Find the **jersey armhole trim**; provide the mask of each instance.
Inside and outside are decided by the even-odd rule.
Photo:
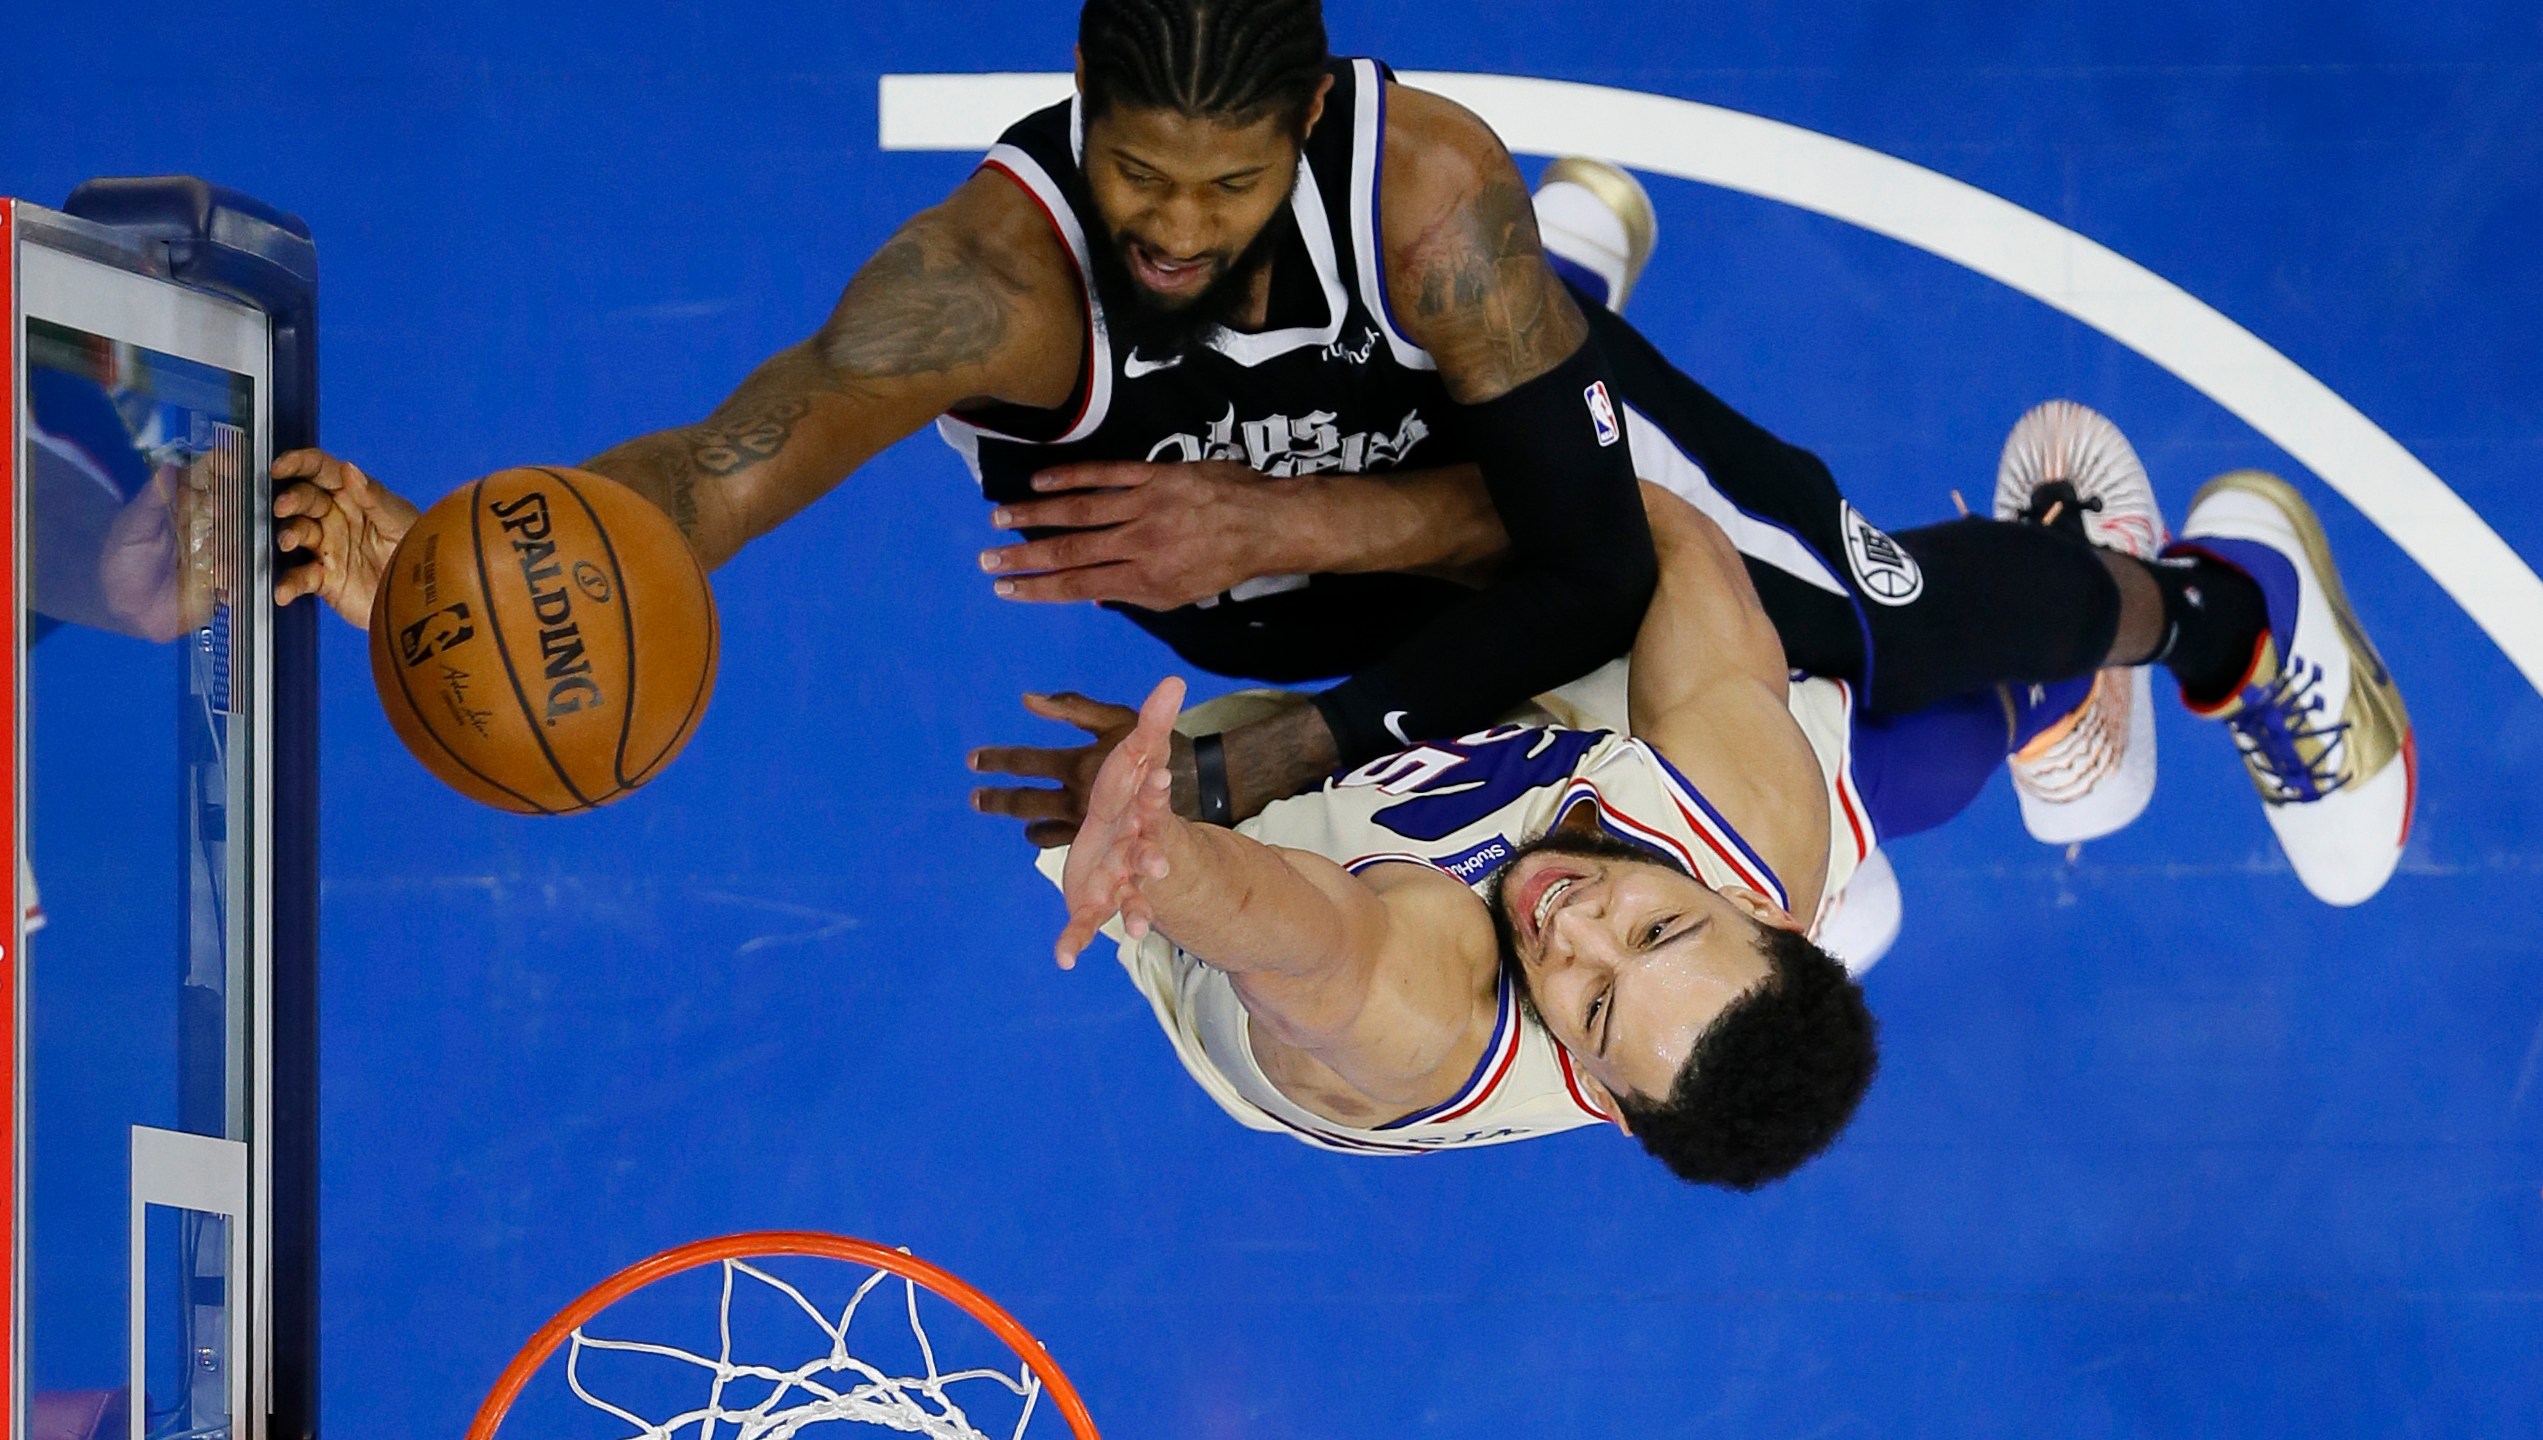
[[[1000,143],[982,160],[980,168],[998,172],[1016,185],[1031,199],[1074,262],[1081,311],[1088,329],[1078,409],[1058,439],[1038,442],[1006,434],[977,421],[949,412],[947,418],[978,432],[1022,443],[1067,444],[1085,438],[1101,424],[1109,410],[1111,370],[1108,335],[1094,291],[1088,243],[1054,183],[1040,165],[1018,147]]]
[[[1548,1039],[1555,1052],[1561,1074],[1570,1098],[1583,1113],[1602,1123],[1612,1123],[1611,1117],[1593,1105],[1586,1096],[1579,1083],[1575,1066],[1567,1049],[1549,1035]]]
[[[1386,77],[1374,60],[1352,60],[1356,91],[1353,169],[1350,210],[1362,298],[1397,363],[1411,370],[1436,371],[1436,359],[1403,335],[1393,313],[1385,273],[1381,217]]]
[[[1854,713],[1854,698],[1851,686],[1844,681],[1831,678],[1831,682],[1837,686],[1842,704],[1842,739],[1832,786],[1849,827],[1856,850],[1855,862],[1859,867],[1877,845],[1877,834],[1855,784],[1851,760],[1851,742]]]
[[[1773,897],[1779,905],[1789,907],[1788,891],[1772,869],[1657,748],[1636,739],[1632,743],[1651,756],[1656,763],[1672,799],[1696,835],[1724,861],[1743,882]]]
[[[1517,1051],[1516,1001],[1509,978],[1505,972],[1496,978],[1496,1025],[1489,1043],[1459,1091],[1440,1104],[1372,1128],[1378,1130],[1395,1130],[1426,1122],[1446,1123],[1466,1115],[1486,1101],[1508,1073]]]

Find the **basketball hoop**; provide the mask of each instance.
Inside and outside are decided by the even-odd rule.
[[[963,1407],[965,1399],[983,1394],[1021,1404],[1011,1434],[1019,1440],[1045,1394],[1078,1440],[1097,1440],[1097,1431],[1082,1401],[1043,1345],[1010,1314],[961,1278],[904,1252],[862,1240],[810,1231],[769,1231],[706,1239],[678,1246],[629,1267],[589,1290],[536,1332],[499,1378],[467,1431],[467,1440],[492,1440],[531,1380],[561,1347],[567,1348],[566,1381],[576,1399],[632,1430],[635,1440],[709,1440],[788,1440],[812,1425],[860,1424],[942,1440],[989,1440]],[[612,1338],[585,1333],[594,1318],[649,1287],[710,1266],[721,1266],[715,1354],[642,1339]],[[659,1420],[588,1387],[581,1370],[587,1354],[647,1357],[696,1371],[705,1392]],[[736,1288],[763,1287],[782,1308],[808,1318],[819,1333],[822,1352],[807,1359],[779,1358],[773,1363],[734,1355]],[[943,1369],[918,1310],[921,1290],[954,1305],[1002,1341],[1016,1365]],[[850,1330],[870,1294],[897,1279],[917,1363],[912,1374],[897,1374],[853,1352]],[[790,1257],[835,1261],[868,1269],[843,1304],[826,1310],[805,1295],[806,1287],[752,1263]],[[758,1397],[746,1403],[734,1394],[746,1386]]]

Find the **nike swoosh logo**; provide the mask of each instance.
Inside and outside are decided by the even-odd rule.
[[[1185,357],[1179,354],[1157,361],[1142,360],[1135,348],[1124,360],[1123,371],[1126,378],[1136,379],[1152,373],[1173,368],[1180,365]]]
[[[1398,741],[1408,745],[1413,743],[1401,724],[1410,712],[1402,710],[1395,710],[1387,713],[1382,722],[1384,726]]]

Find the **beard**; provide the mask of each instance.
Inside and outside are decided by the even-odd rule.
[[[1622,839],[1601,831],[1568,830],[1559,826],[1520,848],[1496,873],[1487,900],[1503,972],[1510,980],[1529,1019],[1543,1026],[1517,947],[1517,925],[1509,907],[1514,900],[1506,883],[1528,856],[1543,855],[1616,863],[1657,865],[1681,876],[1690,873],[1673,857],[1653,847]]]
[[[1276,214],[1205,289],[1191,299],[1175,306],[1164,304],[1134,278],[1124,257],[1129,241],[1119,234],[1108,235],[1105,244],[1089,246],[1094,283],[1113,345],[1160,360],[1183,355],[1214,338],[1249,298],[1254,280],[1267,268],[1281,236],[1280,214]]]

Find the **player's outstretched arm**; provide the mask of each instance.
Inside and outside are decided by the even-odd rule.
[[[1147,698],[1130,733],[1113,747],[1096,776],[1061,878],[1069,917],[1056,949],[1061,964],[1070,965],[1100,927],[1117,913],[1135,938],[1154,928],[1230,973],[1276,972],[1299,976],[1331,974],[1352,954],[1373,950],[1374,931],[1384,924],[1383,907],[1369,888],[1324,857],[1268,846],[1229,829],[1182,820],[1169,804],[1167,768],[1174,720],[1180,709],[1184,684],[1170,677]]]
[[[710,568],[799,511],[886,447],[963,402],[996,400],[1047,407],[1063,403],[1075,383],[1084,337],[1073,266],[1027,195],[1000,175],[982,171],[946,201],[906,222],[856,274],[819,333],[765,361],[704,420],[628,440],[583,463],[643,494],[676,520]],[[276,460],[277,510],[283,547],[309,557],[278,584],[278,599],[318,593],[351,622],[365,624],[380,571],[418,509],[341,459],[308,450]]]
[[[627,441],[584,463],[652,498],[678,521],[703,559],[713,567],[812,502],[885,448],[952,408],[992,400],[1049,408],[1064,404],[1075,384],[1085,341],[1075,270],[1029,196],[1003,175],[983,169],[945,201],[906,222],[854,276],[819,333],[767,360],[703,421]]]
[[[1657,485],[1640,484],[1660,565],[1660,578],[1631,653],[1628,702],[1632,732],[1658,749],[1759,848],[1791,889],[1797,914],[1812,914],[1825,868],[1830,830],[1825,786],[1817,758],[1788,707],[1789,674],[1780,640],[1760,602],[1741,557],[1725,532],[1687,502]]]
[[[1464,885],[1426,866],[1381,864],[1363,880],[1322,855],[1261,844],[1237,831],[1180,820],[1167,803],[1162,767],[1183,686],[1168,679],[1148,698],[1131,733],[1111,753],[1099,774],[1061,880],[1070,915],[1056,951],[1065,967],[1117,912],[1134,938],[1154,930],[1230,977],[1256,1028],[1257,1055],[1269,1064],[1301,1059],[1319,1087],[1337,1086],[1356,1103],[1395,1113],[1441,1100],[1470,1071],[1491,1027],[1489,996],[1497,961],[1489,920]]]

